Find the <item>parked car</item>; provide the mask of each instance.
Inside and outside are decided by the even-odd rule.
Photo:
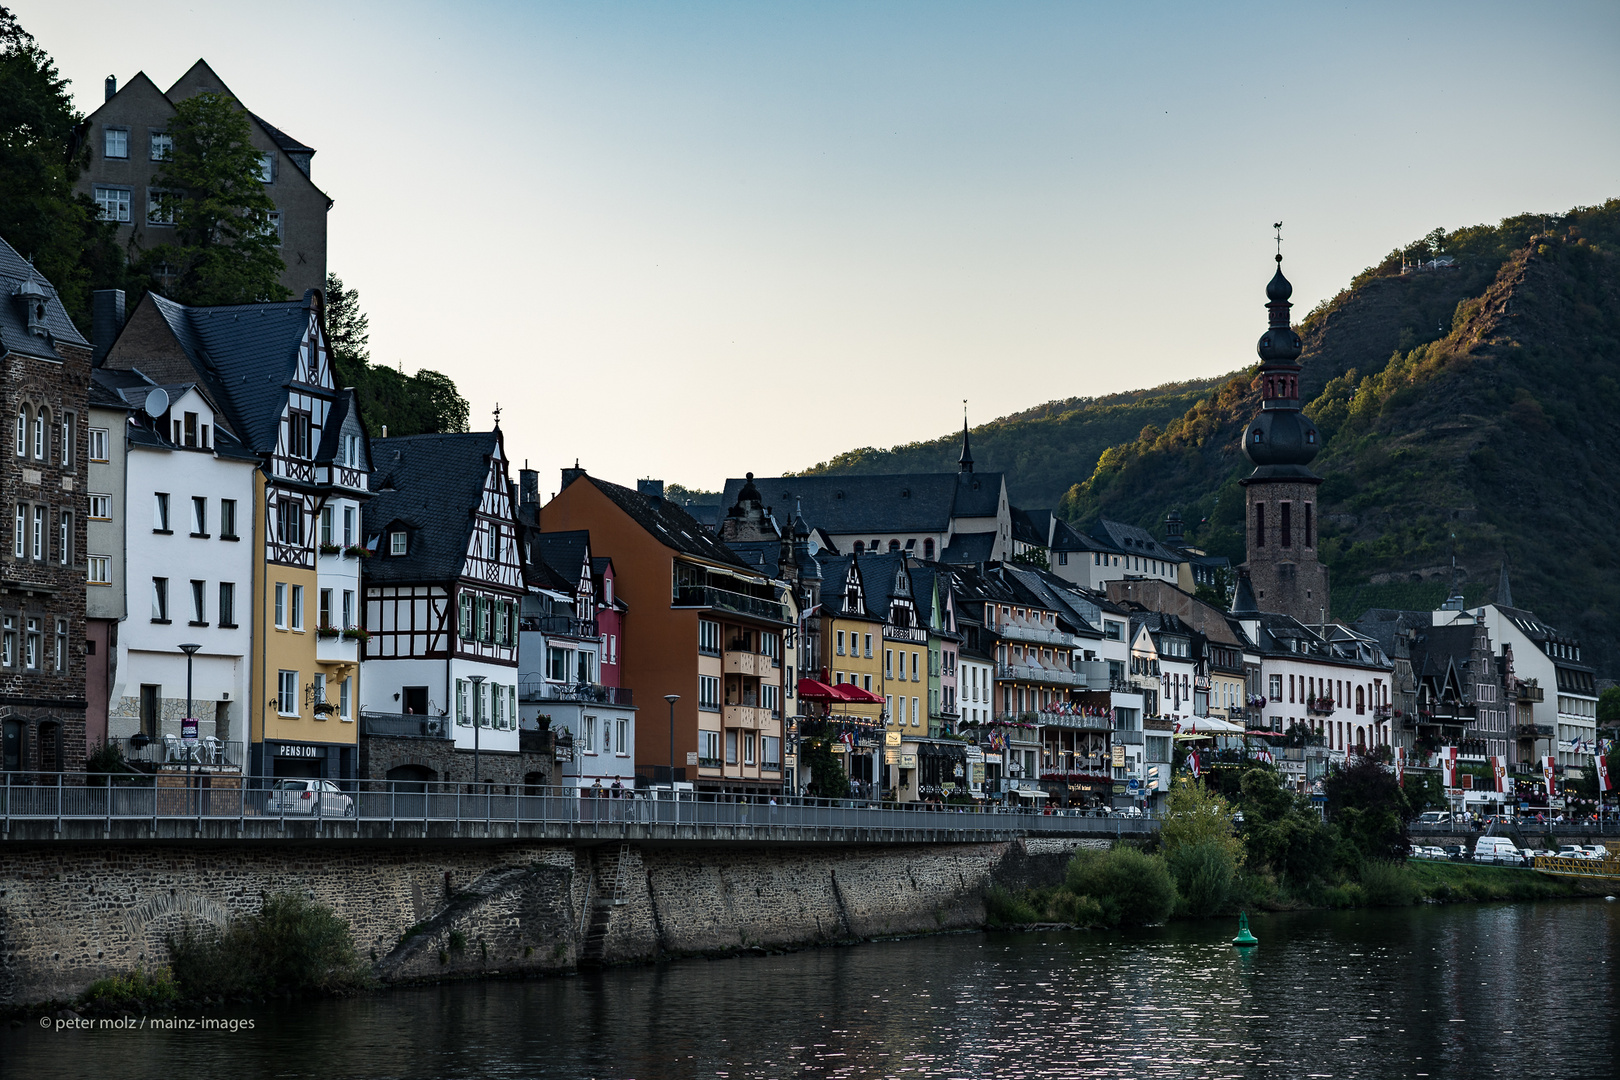
[[[1134,806],[1129,806],[1117,809],[1113,812],[1113,816],[1138,819],[1144,816],[1140,807]]]
[[[1421,814],[1416,820],[1417,824],[1430,826],[1448,824],[1452,822],[1452,813],[1444,811],[1429,811]]]
[[[1521,862],[1521,856],[1517,848],[1510,839],[1503,837],[1482,836],[1477,841],[1472,855],[1476,861],[1489,862],[1501,865],[1512,864],[1516,865]]]
[[[1464,845],[1460,844],[1453,844],[1449,845],[1443,845],[1442,849],[1446,857],[1453,860],[1461,860],[1465,861],[1469,859],[1470,855],[1468,848]]]
[[[331,781],[316,779],[287,779],[275,780],[267,802],[267,814],[318,814],[327,817],[352,817],[356,814],[353,799]]]

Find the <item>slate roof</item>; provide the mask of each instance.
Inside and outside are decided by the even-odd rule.
[[[780,540],[762,540],[758,541],[734,542],[727,545],[728,549],[741,560],[762,575],[774,579],[778,577],[780,556],[782,544]]]
[[[751,570],[755,568],[740,558],[682,507],[667,498],[647,496],[628,488],[583,473],[572,482],[589,482],[640,526],[645,531],[664,546],[678,552],[736,568]]]
[[[54,287],[33,266],[6,243],[0,239],[0,354],[12,353],[54,360],[62,359],[52,346],[52,340],[89,348],[90,344],[79,332],[70,319]],[[51,336],[49,340],[28,332],[24,306],[16,295],[19,288],[31,280],[47,296],[44,326]]]
[[[1084,552],[1105,551],[1113,554],[1122,552],[1115,546],[1079,532],[1063,520],[1058,519],[1053,522],[1050,549],[1055,552]]]
[[[1040,527],[1034,517],[1016,507],[1009,507],[1013,539],[1020,542],[1045,548],[1047,544],[1047,532]]]
[[[1423,633],[1433,626],[1432,614],[1426,611],[1374,608],[1366,610],[1353,625],[1356,630],[1376,641],[1386,654],[1392,657],[1408,657],[1408,630]]]
[[[1182,554],[1165,546],[1149,532],[1138,527],[1101,518],[1093,530],[1093,535],[1111,545],[1118,551],[1143,557],[1182,562]]]
[[[1101,627],[1093,621],[1097,619],[1096,608],[1100,607],[1079,594],[1066,582],[1047,571],[1034,567],[1027,567],[1004,564],[1000,572],[1026,593],[1029,602],[1057,613],[1060,619],[1068,623],[1073,631],[1084,636],[1101,638]]]
[[[951,542],[941,552],[939,561],[952,564],[979,564],[989,561],[995,548],[996,536],[995,532],[981,532],[977,533],[958,533],[953,536]]]
[[[368,582],[445,582],[462,576],[469,540],[489,468],[488,457],[495,452],[497,432],[422,435],[372,440],[373,470],[371,488],[374,494],[364,514],[372,555],[362,569]],[[404,522],[409,533],[407,555],[388,556],[386,542],[378,542],[385,528],[396,522]]]
[[[278,146],[282,150],[290,155],[302,154],[313,155],[315,150],[284,132],[250,110],[249,115],[258,123]]]
[[[896,597],[895,584],[898,570],[907,564],[907,556],[902,552],[861,556],[860,563],[868,612],[888,622],[890,606]],[[926,613],[921,613],[918,622],[925,625],[927,618]],[[914,606],[918,606],[914,594],[911,598]]]
[[[1004,474],[999,473],[947,473],[778,477],[753,479],[765,505],[786,512],[800,499],[805,521],[832,534],[886,534],[900,532],[944,532],[953,517],[993,517],[997,515]],[[727,481],[719,505],[734,506],[747,479],[734,477]]]
[[[821,559],[821,565],[824,576],[824,585],[820,594],[820,606],[823,611],[833,616],[846,616],[844,587],[852,559],[856,561],[856,571],[860,579],[862,595],[867,603],[866,615],[846,615],[851,618],[868,618],[881,621],[882,616],[872,605],[869,590],[869,577],[866,571],[868,558],[864,556],[842,555]]]
[[[532,532],[529,538],[528,554],[529,560],[549,570],[562,585],[561,590],[572,596],[576,592],[589,543],[589,530],[571,530],[559,532]],[[557,589],[556,583],[546,583],[544,587]]]

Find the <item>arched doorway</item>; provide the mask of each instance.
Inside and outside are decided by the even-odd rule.
[[[439,775],[433,770],[423,765],[412,763],[395,766],[387,772],[386,779],[395,783],[395,791],[420,793],[425,791],[427,783],[435,782]]]

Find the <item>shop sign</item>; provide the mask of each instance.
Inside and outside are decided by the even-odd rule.
[[[284,758],[321,758],[325,756],[325,747],[305,744],[279,744],[275,747],[274,756]]]
[[[884,733],[884,744],[888,747],[898,747],[901,742],[901,734],[897,731],[888,731]]]
[[[187,717],[182,719],[182,739],[194,741],[198,739],[198,720],[194,717]]]
[[[573,749],[571,745],[558,743],[555,747],[555,760],[560,763],[569,763],[573,761]]]
[[[831,747],[831,751],[836,754],[840,754],[847,753],[849,749],[845,743],[835,741]]]
[[[987,765],[994,765],[999,766],[1003,764],[1002,755],[999,753],[984,753],[984,763]]]
[[[784,759],[784,765],[788,768],[795,768],[797,765],[797,757],[796,753],[786,753]]]
[[[917,755],[913,753],[904,753],[900,755],[900,767],[904,769],[915,769],[917,766]]]
[[[1126,767],[1126,753],[1124,745],[1114,745],[1112,748],[1112,766],[1118,768]]]
[[[697,751],[689,751],[686,755],[686,764],[689,766],[697,766],[699,763],[699,756]]]
[[[886,765],[898,765],[901,755],[897,749],[885,749],[884,756],[884,761]]]

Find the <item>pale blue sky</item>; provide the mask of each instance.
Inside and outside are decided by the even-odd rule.
[[[958,425],[964,396],[976,422],[1046,401],[1231,371],[1252,361],[1272,252],[1269,223],[1283,219],[1298,315],[1394,247],[1427,232],[1620,196],[1620,4],[818,4],[218,3],[13,0],[15,13],[57,59],[87,112],[100,100],[102,77],[144,71],[165,87],[201,55],[252,109],[317,149],[312,175],[331,196],[329,267],[358,289],[372,318],[373,359],[451,373],[485,426],[498,399],[512,455],[540,467],[546,492],[576,456],[591,472],[626,483],[641,475],[713,488],[727,476],[804,467],[845,449],[934,437]]]

